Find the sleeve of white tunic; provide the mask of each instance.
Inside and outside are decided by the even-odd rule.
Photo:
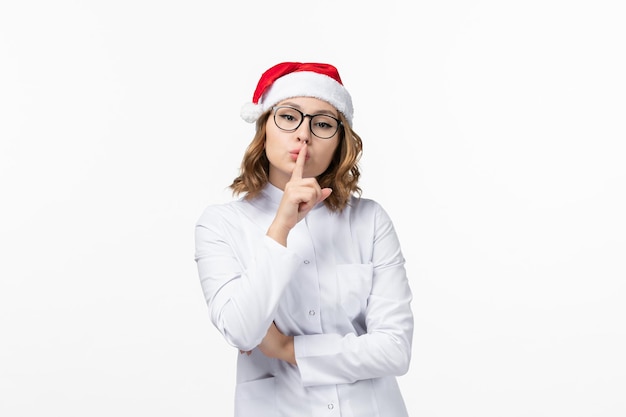
[[[378,377],[403,375],[408,371],[411,353],[413,330],[413,317],[410,304],[412,296],[405,269],[405,260],[402,254],[399,241],[391,220],[385,211],[375,203],[375,220],[374,237],[372,253],[373,279],[365,314],[367,333],[359,336],[355,335],[324,334],[295,336],[294,341],[296,359],[304,386],[346,383]]]
[[[295,271],[301,262],[298,256],[263,233],[250,233],[259,227],[252,221],[248,222],[230,205],[208,207],[202,215],[195,228],[196,252],[195,257],[202,287],[212,322],[231,345],[243,350],[251,350],[260,344],[273,320],[279,300]],[[241,260],[245,256],[247,262],[244,271]]]

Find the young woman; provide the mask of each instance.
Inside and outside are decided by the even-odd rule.
[[[234,195],[243,195],[232,202],[207,207],[196,225],[196,259],[201,283],[212,321],[228,343],[239,349],[234,413],[238,417],[286,416],[402,417],[408,414],[395,377],[409,371],[413,331],[412,296],[405,270],[405,262],[392,221],[378,202],[361,197],[359,162],[363,142],[352,128],[353,110],[351,96],[343,85],[337,69],[330,64],[285,62],[271,67],[260,77],[252,102],[242,108],[242,117],[249,122],[256,122],[256,133],[243,158],[240,174],[231,185]]]

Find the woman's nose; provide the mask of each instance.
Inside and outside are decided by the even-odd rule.
[[[306,120],[304,120],[296,131],[298,140],[304,142],[308,144],[310,142],[311,136],[311,132],[309,123],[306,123]]]

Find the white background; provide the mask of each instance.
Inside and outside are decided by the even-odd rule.
[[[412,417],[626,416],[626,123],[626,16],[619,1],[542,1],[451,0],[408,2],[322,1],[32,1],[4,0],[0,6],[0,416],[232,416],[236,351],[224,342],[210,323],[193,260],[193,226],[205,205],[231,199],[228,189],[254,128],[239,118],[240,105],[250,100],[258,78],[267,67],[285,60],[335,63],[355,102],[355,128],[366,144],[362,164],[364,196],[378,200],[392,216],[401,239],[414,294],[415,332],[411,370],[399,379]]]

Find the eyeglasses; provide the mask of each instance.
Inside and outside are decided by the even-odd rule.
[[[284,106],[273,106],[274,116],[274,121],[277,127],[284,131],[292,132],[298,129],[306,116],[310,118],[309,125],[311,133],[320,139],[329,139],[335,135],[342,124],[340,120],[332,116],[325,114],[305,114],[299,110],[292,107]]]

